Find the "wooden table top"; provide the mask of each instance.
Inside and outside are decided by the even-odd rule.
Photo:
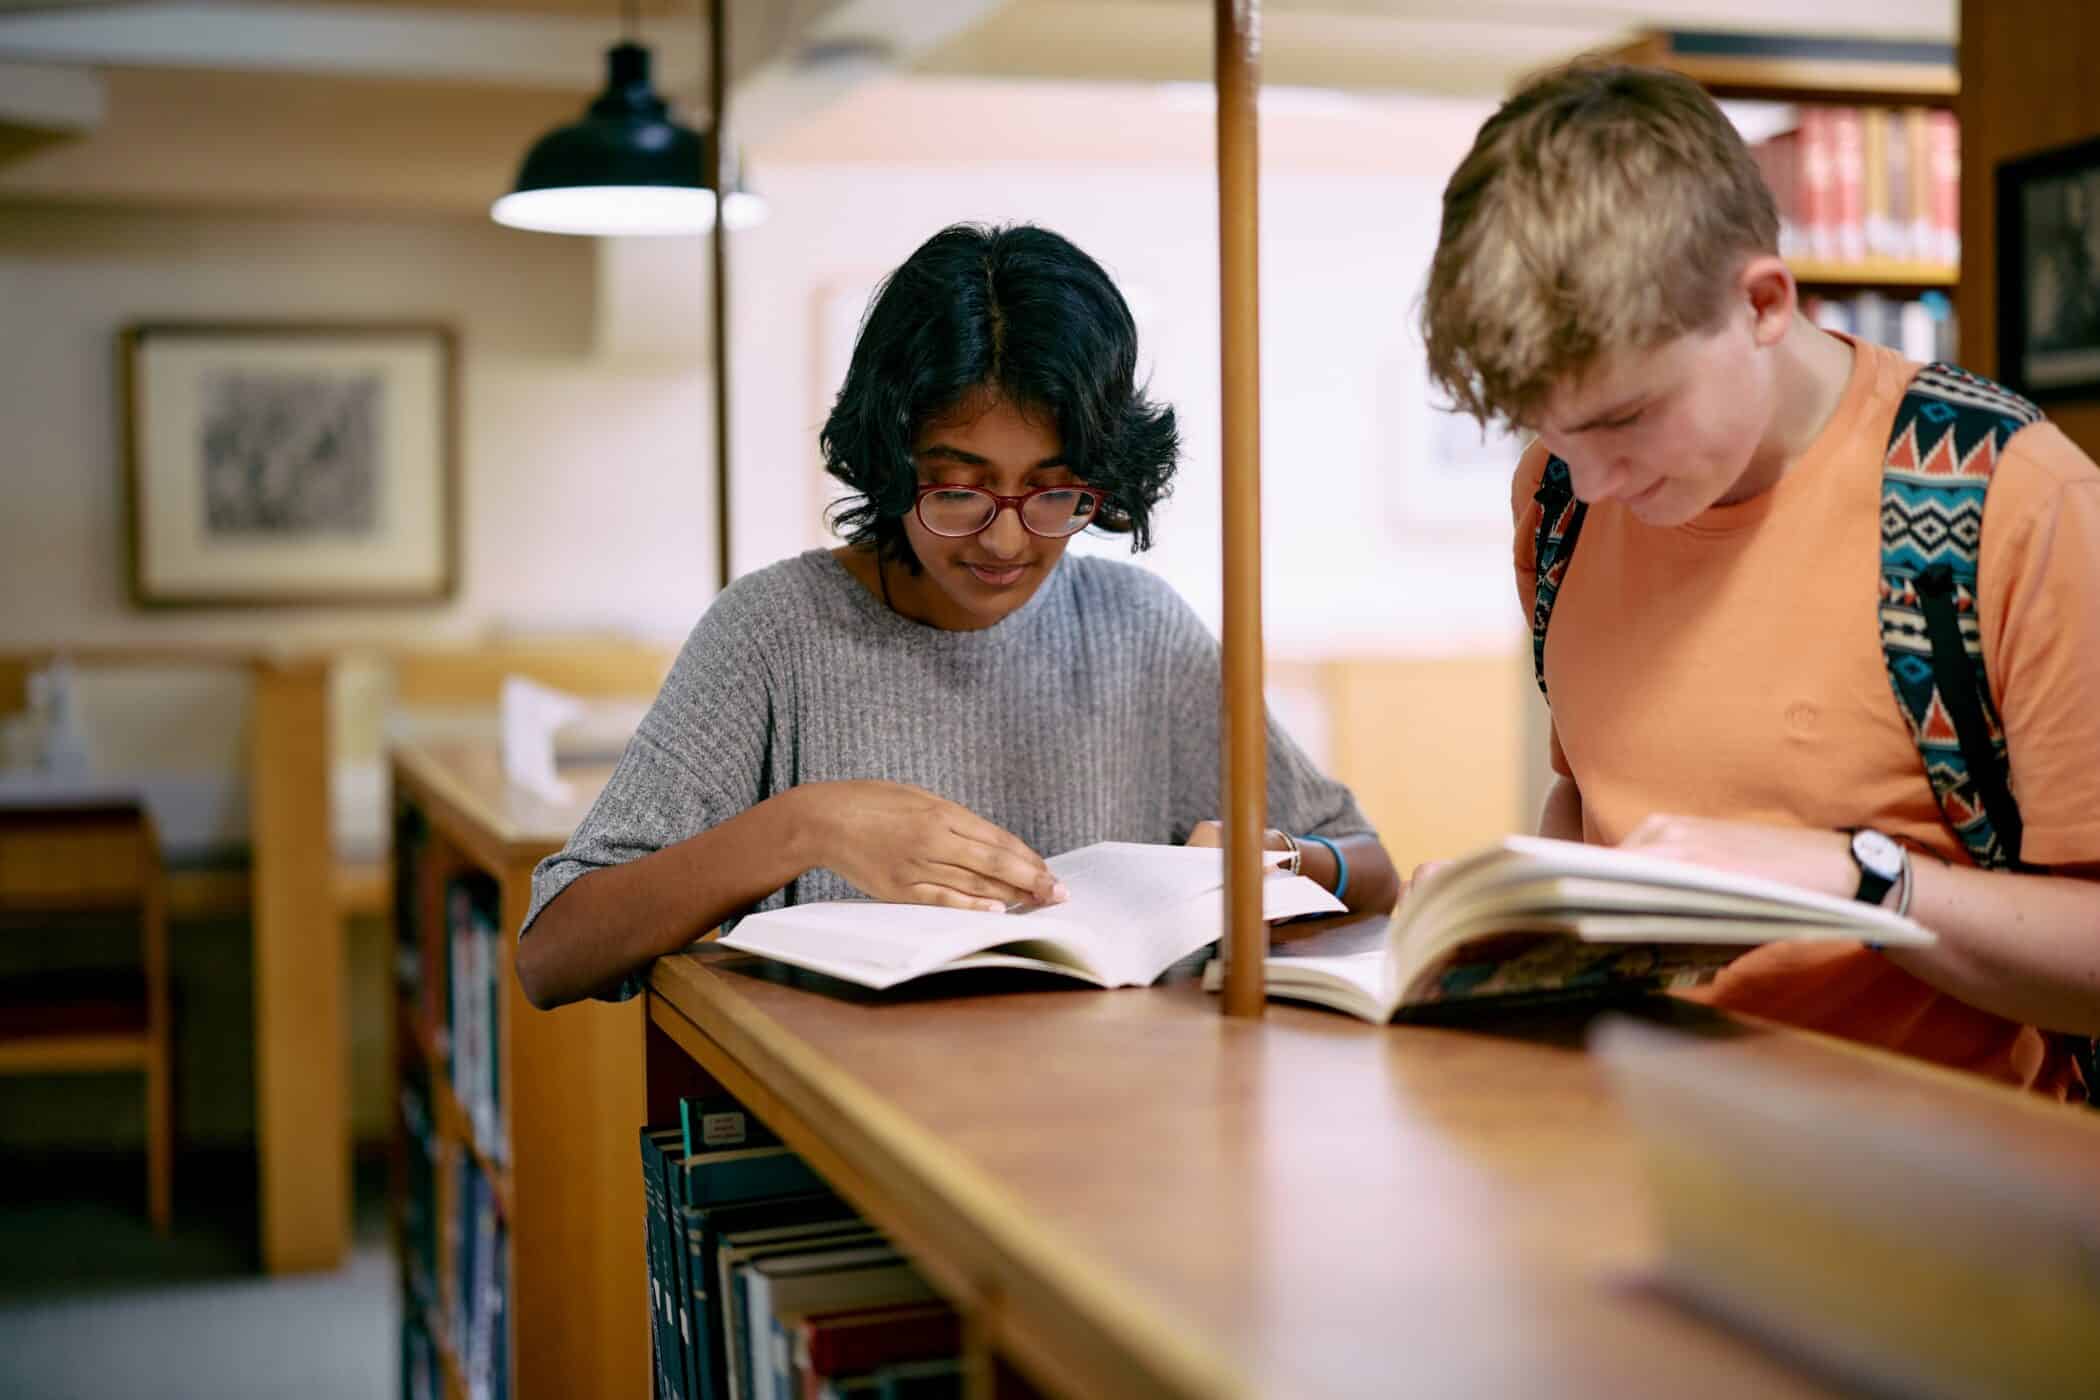
[[[1817,1382],[1658,1295],[1648,1281],[1656,1249],[1637,1148],[1599,1061],[1581,1048],[1593,1011],[1535,1011],[1468,1029],[1370,1026],[1333,1013],[1272,1003],[1263,1022],[1228,1021],[1187,973],[1153,990],[1020,992],[873,996],[717,948],[660,961],[652,982],[659,1025],[681,1015],[747,1071],[794,1123],[778,1126],[798,1148],[861,1174],[914,1225],[901,1242],[946,1257],[942,1268],[1007,1300],[1017,1332],[1040,1327],[1036,1356],[1083,1392],[1346,1396],[1390,1393],[1763,1396],[1825,1393]],[[1658,1001],[1637,1014],[1695,1032],[1706,1054],[1816,1058],[1808,1037],[1745,1025],[1686,1004]],[[1323,934],[1321,952],[1376,934],[1375,920]],[[1143,1372],[1143,1386],[1109,1379]]]
[[[533,859],[563,846],[611,775],[610,766],[562,768],[558,777],[571,788],[566,799],[557,800],[510,782],[503,773],[498,746],[481,740],[402,745],[392,752],[396,778],[412,787],[433,819],[447,827],[448,833],[493,867]]]

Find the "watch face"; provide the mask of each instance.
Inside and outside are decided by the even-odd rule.
[[[1883,833],[1869,829],[1862,829],[1854,834],[1851,841],[1852,854],[1864,870],[1893,881],[1900,876],[1902,867],[1901,849],[1896,842]]]

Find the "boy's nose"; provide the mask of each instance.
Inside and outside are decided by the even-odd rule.
[[[1615,499],[1633,477],[1632,464],[1627,459],[1617,458],[1587,465],[1569,464],[1577,497],[1588,502],[1599,502]]]

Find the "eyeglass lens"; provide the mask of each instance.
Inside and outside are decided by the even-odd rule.
[[[919,516],[928,529],[942,536],[963,536],[975,533],[989,526],[999,506],[993,495],[982,490],[960,487],[926,493],[918,503]],[[1083,529],[1096,511],[1096,497],[1085,491],[1051,489],[1027,496],[1019,507],[1023,525],[1033,533],[1049,537],[1064,537]]]

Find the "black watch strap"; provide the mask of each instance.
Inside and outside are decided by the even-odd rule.
[[[1896,881],[1877,874],[1860,866],[1860,883],[1854,897],[1857,901],[1879,905]]]

